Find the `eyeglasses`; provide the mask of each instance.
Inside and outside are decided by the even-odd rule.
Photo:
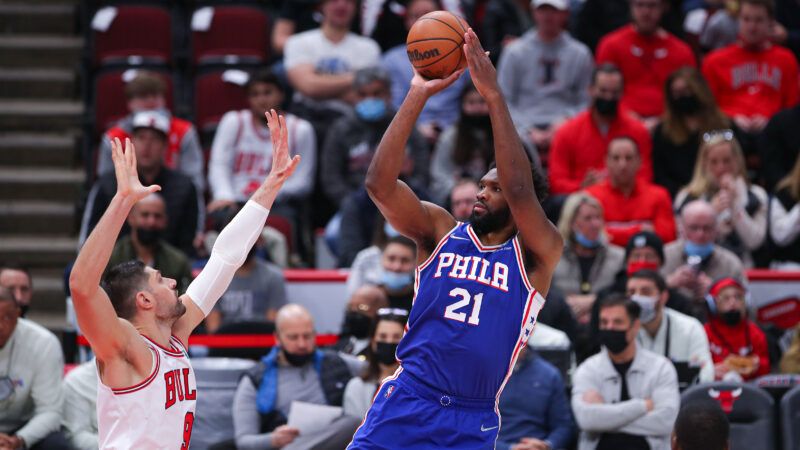
[[[731,129],[722,129],[718,130],[714,130],[704,133],[702,137],[704,144],[709,142],[720,137],[725,141],[731,141],[735,138],[734,133]]]
[[[398,308],[380,308],[377,312],[377,317],[388,316],[408,316],[408,311],[404,309]]]

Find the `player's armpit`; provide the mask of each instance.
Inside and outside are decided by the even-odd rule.
[[[101,379],[106,386],[113,388],[122,388],[132,386],[142,381],[152,373],[153,367],[153,353],[136,328],[127,320],[120,318],[115,318],[112,322],[106,323],[105,327],[109,330],[109,337],[103,341],[111,342],[121,347],[112,349],[102,343],[95,343],[90,340],[91,345],[97,359]]]

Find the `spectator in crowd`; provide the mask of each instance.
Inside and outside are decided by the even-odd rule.
[[[157,193],[153,193],[142,199],[133,206],[127,220],[127,224],[130,228],[130,233],[119,238],[111,255],[107,270],[120,263],[132,260],[142,261],[145,265],[160,271],[164,277],[176,280],[178,292],[184,292],[192,278],[191,266],[188,257],[181,251],[164,240],[163,236],[168,224],[166,205],[162,196]]]
[[[76,450],[98,450],[98,423],[96,407],[97,388],[98,380],[96,359],[92,359],[71,370],[64,379],[64,406],[62,416],[62,423],[71,443]]]
[[[630,9],[629,0],[585,0],[579,12],[573,29],[575,37],[585,44],[594,52],[598,44],[603,37],[625,25],[630,22]]]
[[[556,129],[566,120],[586,109],[589,103],[589,86],[593,64],[590,50],[585,45],[571,37],[565,29],[569,14],[569,0],[532,0],[533,15],[536,26],[506,48],[498,66],[498,83],[508,101],[510,112],[515,124],[523,139],[534,145],[540,152],[548,149]]]
[[[579,326],[570,306],[567,302],[564,293],[552,284],[547,294],[545,305],[542,309],[537,317],[538,325],[545,324],[557,330],[564,332],[570,341],[575,342],[578,338]]]
[[[132,121],[132,142],[136,148],[137,170],[143,184],[150,185],[156,184],[160,186],[168,214],[166,228],[163,234],[164,240],[190,256],[194,254],[194,240],[204,222],[203,215],[204,207],[202,200],[190,178],[165,166],[163,156],[169,144],[169,119],[161,113],[148,111],[136,113]],[[81,244],[97,223],[116,192],[116,175],[112,172],[99,177],[89,193],[81,227],[80,240]],[[123,234],[130,230],[123,228]]]
[[[380,46],[383,52],[406,43],[406,32],[414,22],[425,13],[419,14],[419,10],[414,10],[413,5],[414,1],[405,0],[401,2],[386,0],[368,0],[361,2],[360,34],[374,39]],[[432,8],[428,12],[439,10],[447,10],[459,16],[464,17],[460,6],[461,0],[427,0],[432,4]]]
[[[413,69],[407,55],[405,43],[407,31],[419,17],[436,10],[442,9],[437,0],[408,0],[404,21],[405,29],[397,35],[403,39],[398,45],[386,51],[382,58],[382,65],[389,73],[391,80],[391,95],[393,109],[398,109],[409,90],[413,74]],[[435,143],[441,132],[455,123],[459,117],[458,107],[462,91],[469,82],[468,77],[462,77],[450,86],[430,98],[423,109],[417,121],[417,129],[426,139],[431,144]],[[397,5],[397,2],[386,1],[385,4]]]
[[[8,289],[14,297],[20,309],[20,317],[25,317],[30,307],[33,294],[32,277],[29,269],[25,266],[14,263],[0,264],[0,287]]]
[[[485,3],[485,9],[482,26],[481,41],[484,49],[490,52],[490,59],[496,64],[504,49],[534,26],[531,13],[531,0],[490,0]]]
[[[399,364],[395,357],[397,347],[404,333],[404,328],[408,318],[408,312],[404,310],[384,308],[377,311],[377,321],[371,329],[367,331],[368,340],[364,352],[367,364],[366,368],[361,375],[353,378],[348,382],[344,391],[343,410],[344,414],[363,420],[372,403],[381,380],[391,376],[398,368]]]
[[[609,64],[603,64],[595,69],[589,91],[592,99],[591,107],[564,123],[555,133],[549,155],[549,180],[552,194],[568,194],[601,181],[604,176],[606,151],[611,140],[619,136],[629,136],[636,141],[640,152],[642,165],[638,176],[645,180],[652,180],[651,151],[651,140],[647,130],[640,122],[630,116],[619,104],[623,89],[623,77],[618,68]]]
[[[499,399],[499,408],[503,421],[495,448],[499,450],[537,449],[566,449],[573,443],[577,429],[572,416],[563,381],[559,370],[525,345],[520,351],[516,363]],[[534,336],[540,331],[538,323]]]
[[[390,307],[410,311],[414,294],[414,271],[417,264],[416,247],[413,241],[401,235],[389,238],[381,256],[381,266],[382,270],[379,284],[386,293]]]
[[[728,276],[743,280],[743,264],[735,254],[715,243],[718,230],[716,213],[712,205],[703,200],[695,200],[685,205],[680,215],[679,224],[681,238],[667,245],[664,251],[664,264],[661,268],[661,274],[667,279],[667,284],[700,305],[705,301],[705,296],[714,279]]]
[[[676,370],[667,358],[642,348],[637,342],[640,325],[638,304],[622,296],[612,296],[605,299],[600,306],[600,324],[599,339],[604,348],[601,352],[589,358],[577,368],[573,378],[572,406],[578,426],[582,429],[578,450],[603,449],[668,449],[670,435],[679,407],[680,401]]]
[[[724,0],[705,0],[698,3],[697,7],[687,12],[683,25],[687,41],[693,48],[698,56],[703,55],[709,51],[725,47],[736,42],[738,33],[737,13],[738,3]]]
[[[712,361],[708,340],[702,324],[695,318],[681,313],[666,306],[669,295],[665,281],[657,271],[646,269],[633,273],[628,279],[626,295],[639,305],[641,310],[640,317],[641,328],[637,338],[638,345],[647,350],[663,355],[672,361],[676,368],[680,384],[696,381],[709,382],[714,380],[714,365]],[[691,376],[683,375],[690,367],[700,371]],[[692,380],[696,375],[698,380]]]
[[[318,28],[323,19],[319,9],[320,0],[295,0],[281,2],[280,9],[273,24],[270,42],[273,50],[278,57],[282,56],[288,38],[295,34],[299,34],[309,30]],[[351,30],[357,32],[358,27],[356,21],[352,21]]]
[[[767,339],[764,333],[748,316],[746,306],[746,289],[743,284],[732,277],[723,277],[712,284],[709,290],[709,306],[712,312],[705,326],[715,367],[715,376],[717,380],[738,381],[748,381],[770,373],[770,361],[768,351]]]
[[[132,138],[134,130],[134,117],[139,111],[156,111],[165,116],[168,122],[167,145],[162,155],[164,167],[183,173],[193,181],[198,192],[203,192],[205,183],[203,154],[197,131],[191,122],[172,116],[166,105],[166,84],[156,73],[138,70],[136,76],[124,86],[129,114],[106,132],[101,140],[98,156],[97,175],[102,176],[113,172],[113,165],[111,155],[111,140],[117,138],[122,142],[127,138]]]
[[[675,196],[675,208],[678,213],[689,202],[700,199],[710,202],[717,218],[717,234],[716,241],[739,256],[747,267],[753,267],[753,253],[761,247],[766,237],[768,200],[766,192],[759,186],[750,184],[747,176],[743,152],[731,130],[723,130],[704,134],[691,181]]]
[[[558,224],[558,228],[565,242],[565,246],[562,257],[557,266],[553,276],[552,285],[562,291],[578,322],[584,324],[589,322],[589,313],[599,290],[613,282],[615,274],[623,264],[624,252],[621,248],[608,242],[604,231],[603,208],[595,198],[585,193],[576,193],[567,198]]]
[[[661,121],[653,131],[653,163],[654,181],[668,190],[671,196],[675,196],[680,188],[689,183],[691,174],[687,169],[694,166],[703,134],[715,130],[730,129],[734,123],[717,107],[712,93],[699,71],[692,67],[683,67],[669,75],[665,84],[665,109]]]
[[[271,168],[272,156],[272,146],[265,113],[273,109],[279,110],[284,101],[284,90],[278,78],[268,70],[262,70],[251,75],[245,86],[249,108],[237,111],[229,111],[222,118],[216,132],[211,150],[209,166],[209,184],[213,199],[208,206],[208,212],[212,213],[237,204],[243,204],[258,187]],[[317,151],[315,133],[310,123],[292,114],[283,113],[289,130],[290,155],[301,155],[301,161],[295,172],[298,176],[291,177],[281,190],[271,211],[290,219],[295,223],[295,229],[299,229],[297,222],[301,202],[313,191]]]
[[[695,66],[694,55],[687,44],[660,27],[661,20],[668,7],[666,0],[630,0],[632,23],[603,37],[598,46],[596,56],[598,64],[611,63],[619,67],[625,80],[625,87],[620,105],[634,113],[644,121],[648,129],[653,129],[664,109],[664,98],[663,87],[668,76],[674,71],[685,66]]]
[[[458,179],[468,177],[477,180],[481,178],[486,172],[494,160],[493,136],[487,103],[472,84],[468,83],[461,94],[461,110],[458,121],[439,136],[431,162],[431,194],[436,203],[443,204]]]
[[[479,190],[477,182],[471,178],[463,178],[458,180],[450,191],[448,208],[453,216],[457,221],[464,222],[468,221],[472,213],[473,206],[476,201]]]
[[[671,438],[671,450],[729,450],[730,446],[729,436],[730,428],[727,416],[718,403],[712,400],[691,401],[680,408]]]
[[[606,167],[607,175],[604,180],[587,188],[586,192],[594,197],[601,203],[604,213],[605,229],[610,238],[611,243],[620,246],[625,246],[633,235],[641,230],[654,231],[665,243],[675,239],[676,231],[671,199],[668,192],[663,188],[646,181],[638,179],[636,175],[641,166],[641,159],[636,141],[628,137],[622,136],[613,139],[609,144],[606,156]]]
[[[241,379],[234,397],[232,410],[236,447],[241,450],[282,448],[287,449],[308,449],[325,442],[328,448],[344,448],[350,440],[358,424],[357,419],[346,416],[336,420],[317,433],[299,435],[299,430],[286,424],[293,400],[323,405],[341,406],[345,385],[350,378],[350,372],[346,364],[337,354],[317,349],[315,343],[316,335],[312,317],[306,309],[296,304],[289,304],[279,310],[276,320],[276,337],[279,344]]]
[[[356,289],[350,297],[346,307],[344,320],[336,347],[341,352],[351,355],[361,355],[370,352],[366,349],[370,346],[370,333],[374,330],[378,316],[378,312],[388,308],[388,300],[384,291],[375,285],[365,285]]]
[[[762,176],[764,180],[764,186],[769,192],[773,192],[777,183],[787,175],[800,155],[800,129],[797,125],[800,121],[800,104],[793,107],[782,110],[772,117],[765,128],[759,140],[759,147],[762,164]]]
[[[794,327],[791,343],[789,347],[781,358],[779,367],[782,374],[800,374],[800,324]]]
[[[746,150],[755,150],[752,140],[762,131],[771,117],[781,109],[795,105],[798,101],[798,64],[793,54],[785,48],[772,44],[770,40],[774,14],[774,0],[742,0],[738,17],[740,42],[710,53],[703,62],[703,73],[722,110],[731,117],[742,131],[750,136],[750,140],[745,141]]]
[[[317,133],[317,141],[321,142],[332,122],[343,114],[349,114],[353,100],[353,81],[356,70],[377,65],[380,57],[380,48],[373,40],[355,34],[350,31],[356,12],[357,0],[321,0],[318,7],[323,18],[320,27],[290,36],[286,40],[284,51],[284,64],[289,82],[295,91],[292,112],[312,122]]]
[[[772,259],[770,267],[774,269],[796,269],[800,267],[800,158],[798,158],[789,174],[777,184],[776,191],[771,201],[770,214],[770,233],[774,245]],[[0,272],[0,285],[2,281],[2,272]]]
[[[64,435],[59,431],[63,401],[62,378],[64,362],[60,345],[55,335],[39,325],[20,317],[20,308],[10,291],[0,287],[0,366],[6,369],[0,380],[0,404],[0,449],[58,450],[71,448]]]

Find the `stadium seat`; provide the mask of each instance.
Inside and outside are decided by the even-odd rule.
[[[231,81],[230,73],[239,71],[213,71],[198,75],[195,80],[194,91],[194,102],[195,124],[202,134],[213,132],[224,114],[229,111],[242,109],[248,106],[245,91],[241,83]]]
[[[148,64],[170,65],[172,58],[172,31],[171,14],[166,8],[157,6],[139,6],[126,5],[122,6],[109,6],[98,9],[92,20],[93,52],[93,63],[95,67],[106,65],[121,64],[131,65]]]
[[[781,423],[783,446],[783,450],[795,450],[800,448],[800,420],[800,386],[797,386],[783,396],[780,405]]]
[[[220,65],[262,64],[268,61],[269,55],[270,28],[268,14],[260,8],[249,6],[219,6],[215,7],[207,6],[194,11],[191,22],[193,53],[193,61],[195,65]]]
[[[275,323],[258,321],[244,321],[221,325],[215,334],[220,335],[253,334],[273,334],[275,331]],[[234,348],[228,348],[220,347],[210,349],[209,356],[220,357],[239,358],[253,360],[258,360],[269,352],[272,348],[266,347]]]
[[[100,72],[94,79],[94,124],[95,136],[98,137],[118,120],[128,114],[127,99],[124,92],[126,83],[135,76],[137,69],[115,69]],[[165,81],[167,88],[166,97],[168,109],[174,110],[173,94],[174,90],[172,77],[168,71],[161,69],[153,69],[146,69],[157,74]]]
[[[776,427],[774,407],[774,402],[771,396],[762,390],[752,385],[723,382],[713,382],[690,387],[681,395],[681,400],[684,404],[690,401],[711,398],[719,402],[723,410],[727,414],[730,424],[730,434],[731,450],[774,449],[776,441],[775,437]]]

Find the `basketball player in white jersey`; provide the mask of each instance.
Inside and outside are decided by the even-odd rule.
[[[135,150],[127,138],[124,149],[118,139],[111,146],[117,182],[117,192],[103,216],[80,251],[70,277],[70,288],[80,328],[96,355],[99,378],[97,403],[99,447],[103,449],[184,449],[189,447],[197,393],[193,370],[189,362],[186,347],[190,333],[204,319],[227,288],[236,270],[243,262],[264,226],[269,210],[281,187],[298,165],[299,156],[290,159],[285,119],[273,110],[267,114],[273,147],[272,170],[244,207],[219,235],[206,266],[183,295],[178,296],[175,280],[162,277],[160,272],[135,261],[120,264],[109,271],[101,288],[100,281],[121,228],[134,203],[161,188],[157,185],[143,186],[138,179]]]

